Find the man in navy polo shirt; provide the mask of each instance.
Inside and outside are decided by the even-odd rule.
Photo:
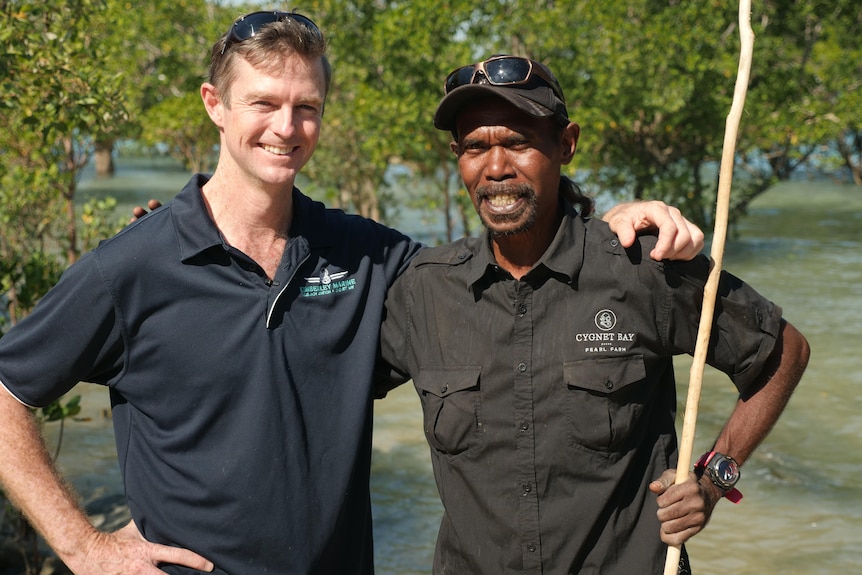
[[[324,208],[295,189],[294,178],[311,156],[317,142],[330,75],[323,36],[311,20],[297,13],[261,12],[242,17],[214,44],[208,81],[201,88],[202,103],[221,134],[220,160],[213,177],[195,176],[171,203],[136,222],[73,265],[29,317],[0,339],[0,409],[0,477],[6,491],[75,574],[226,573],[248,575],[267,573],[345,574],[373,572],[369,485],[372,379],[385,293],[420,247],[405,236],[368,220]],[[54,468],[27,407],[47,405],[80,381],[96,382],[110,388],[118,452],[133,522],[114,535],[94,530]],[[683,257],[700,248],[685,226],[660,213],[656,219],[668,225],[667,254],[682,248]],[[644,205],[616,217],[621,229],[633,236]]]

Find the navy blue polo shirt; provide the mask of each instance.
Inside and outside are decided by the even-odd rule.
[[[369,485],[372,408],[371,384],[385,292],[419,248],[400,233],[363,218],[327,208],[293,190],[295,213],[288,244],[274,281],[270,283],[257,264],[224,242],[206,211],[199,191],[206,178],[196,175],[173,201],[131,225],[74,264],[31,314],[0,340],[0,380],[22,403],[44,406],[82,380],[109,387],[119,458],[131,514],[148,540],[192,549],[215,563],[217,573],[371,573],[373,569]],[[188,568],[164,567],[170,573],[189,573]]]

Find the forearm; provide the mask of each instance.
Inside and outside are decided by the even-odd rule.
[[[84,550],[88,540],[97,534],[80,508],[72,490],[59,476],[49,455],[37,424],[28,408],[21,404],[0,386],[0,480],[7,496],[25,515],[33,526],[45,539],[61,558],[68,558]]]
[[[810,350],[804,337],[789,323],[783,322],[780,335],[760,382],[748,396],[739,398],[732,414],[717,440],[715,446],[715,451],[732,456],[740,464],[746,461],[754,450],[769,433],[785,408],[807,365]]]
[[[807,364],[809,353],[808,345],[805,339],[792,325],[782,322],[781,331],[774,350],[759,381],[747,395],[739,399],[733,412],[715,444],[715,451],[731,456],[740,464],[744,462],[770,431],[783,411]],[[669,470],[650,484],[650,489],[658,495],[659,510],[657,516],[662,525],[661,538],[668,545],[680,545],[697,533],[706,525],[716,504],[724,496],[724,491],[714,484],[706,474],[697,477],[692,473],[689,481],[675,485],[676,470]]]

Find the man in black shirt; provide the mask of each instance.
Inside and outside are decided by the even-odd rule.
[[[653,261],[648,255],[656,240],[644,236],[627,249],[603,222],[587,218],[593,207],[559,171],[574,155],[580,128],[569,120],[563,93],[550,70],[533,60],[500,56],[452,72],[434,119],[436,127],[451,131],[462,177],[487,231],[481,236],[421,252],[388,292],[381,348],[392,378],[382,385],[393,386],[411,377],[420,397],[436,481],[445,510],[434,560],[434,573],[576,573],[603,574],[662,573],[667,544],[679,545],[703,528],[719,499],[734,496],[738,469],[775,423],[807,365],[808,345],[802,335],[782,318],[781,309],[729,274],[722,277],[708,362],[729,375],[739,392],[739,400],[715,446],[686,483],[673,485],[678,452],[675,431],[676,394],[671,357],[693,351],[709,260],[703,255],[689,262]]]

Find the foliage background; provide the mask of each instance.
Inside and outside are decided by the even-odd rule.
[[[528,56],[552,66],[566,91],[570,116],[583,127],[579,151],[570,173],[595,197],[659,198],[680,207],[689,218],[706,227],[710,225],[724,122],[732,94],[738,54],[735,5],[717,1],[583,0],[500,1],[478,5],[464,0],[307,0],[300,8],[327,33],[335,76],[327,107],[321,144],[305,174],[303,188],[329,203],[385,222],[404,205],[443,214],[447,239],[475,232],[476,222],[448,148],[449,135],[434,129],[430,119],[442,93],[442,81],[452,68],[501,52]],[[106,218],[111,201],[75,208],[80,170],[93,160],[101,173],[110,174],[115,143],[132,141],[176,158],[192,172],[212,169],[217,153],[217,136],[199,102],[198,89],[204,75],[211,44],[236,16],[263,6],[198,0],[154,0],[142,5],[123,0],[0,0],[0,278],[7,321],[14,323],[81,252],[119,226]],[[855,0],[770,0],[753,4],[752,23],[756,36],[752,78],[738,147],[733,216],[741,215],[750,201],[779,180],[819,170],[862,186],[862,4]]]
[[[738,62],[737,8],[721,1],[635,0],[503,0],[479,5],[465,0],[307,0],[300,9],[319,23],[327,35],[335,73],[319,148],[304,174],[303,189],[331,204],[386,222],[403,206],[443,214],[447,240],[474,233],[477,223],[448,148],[449,135],[434,129],[430,120],[450,69],[499,53],[519,54],[545,62],[556,72],[568,98],[570,117],[582,126],[579,151],[569,173],[598,198],[658,198],[680,207],[688,218],[707,228],[711,225],[718,160]],[[99,173],[109,177],[118,144],[173,157],[191,171],[210,171],[217,156],[218,136],[201,106],[198,93],[212,43],[237,16],[261,6],[200,0],[155,0],[141,5],[125,0],[0,0],[0,332],[23,316],[77,256],[122,225],[110,217],[114,204],[109,197],[83,204],[76,197],[81,170],[94,162]],[[779,181],[800,175],[827,176],[862,186],[862,6],[858,0],[767,0],[755,3],[751,18],[756,37],[752,76],[737,151],[732,218],[740,216],[752,199]]]
[[[477,223],[448,148],[449,135],[434,129],[430,121],[449,70],[500,53],[518,54],[544,62],[555,71],[567,95],[570,117],[582,126],[578,154],[569,174],[599,199],[658,198],[680,207],[686,216],[705,227],[711,225],[718,159],[739,56],[735,4],[720,1],[682,2],[678,0],[504,0],[482,3],[452,0],[306,0],[298,10],[314,19],[328,36],[335,77],[327,104],[321,143],[305,174],[302,189],[332,204],[386,222],[402,207],[442,214],[448,240],[475,232]],[[82,170],[91,163],[106,178],[120,147],[174,158],[192,172],[213,169],[219,139],[197,96],[213,41],[242,13],[273,6],[201,0],[152,0],[143,4],[126,0],[0,0],[0,335],[29,311],[72,261],[121,227],[111,197],[81,202],[77,190]],[[797,177],[825,177],[862,187],[862,8],[857,0],[766,0],[753,3],[752,24],[756,37],[752,76],[737,151],[732,218],[738,218],[753,199],[779,181]],[[73,416],[78,408],[76,399],[41,413],[45,421]]]

